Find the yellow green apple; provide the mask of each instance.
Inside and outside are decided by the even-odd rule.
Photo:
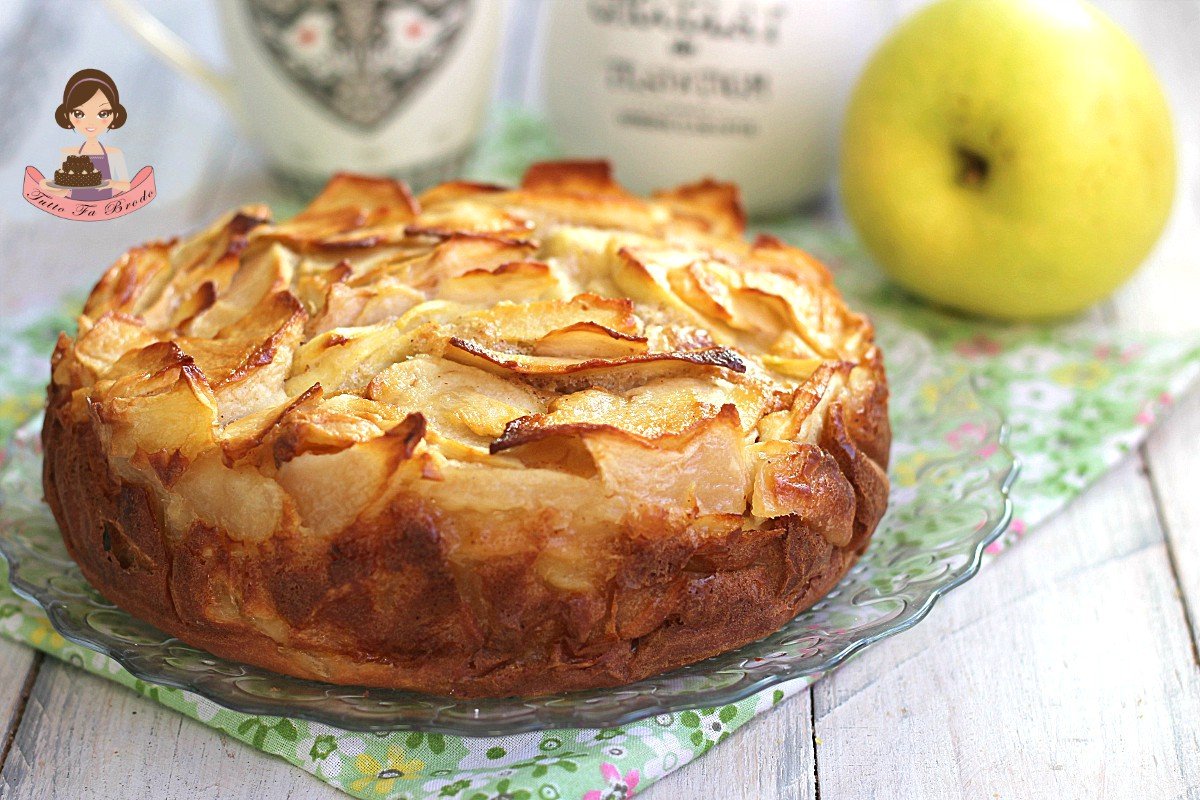
[[[1045,318],[1075,313],[1113,292],[1147,256],[1166,222],[1174,194],[1175,150],[1167,101],[1149,63],[1128,36],[1095,8],[1078,0],[939,0],[903,22],[875,52],[852,94],[842,143],[842,192],[848,215],[877,261],[900,284],[938,304],[1006,320]]]

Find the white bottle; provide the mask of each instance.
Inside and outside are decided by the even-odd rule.
[[[547,113],[560,146],[572,157],[606,157],[614,162],[619,181],[640,193],[709,176],[739,183],[748,211],[759,214],[786,211],[820,194],[829,184],[836,162],[836,136],[850,86],[883,26],[882,13],[871,0],[551,0],[544,31],[545,53],[543,81]]]

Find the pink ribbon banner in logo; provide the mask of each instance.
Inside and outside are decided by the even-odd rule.
[[[29,166],[25,171],[23,193],[26,200],[43,211],[64,219],[94,221],[113,219],[130,213],[148,204],[156,195],[153,169],[148,166],[142,168],[134,177],[128,190],[106,199],[84,200],[74,200],[68,195],[59,195],[48,192],[41,187],[44,177],[36,168]]]

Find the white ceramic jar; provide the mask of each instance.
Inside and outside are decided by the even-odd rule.
[[[836,162],[836,138],[844,105],[852,82],[883,27],[883,13],[872,0],[550,0],[544,25],[544,87],[546,110],[560,146],[570,156],[610,158],[622,183],[641,192],[694,180],[704,175],[739,183],[749,212],[759,214],[786,211],[820,194],[830,182]]]
[[[510,0],[219,0],[220,20],[230,64],[227,69],[213,68],[134,0],[104,0],[114,15],[169,65],[212,90],[278,174],[309,194],[318,190],[333,172],[340,170],[394,175],[418,189],[458,177],[482,130],[495,71],[495,57]]]

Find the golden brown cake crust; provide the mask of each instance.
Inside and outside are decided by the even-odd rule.
[[[398,183],[352,176],[337,177],[309,209],[287,224],[271,225],[263,208],[242,209],[191,240],[136,247],[105,274],[87,302],[76,339],[63,335],[55,352],[44,432],[46,495],[73,558],[104,596],[165,631],[220,655],[306,678],[468,697],[540,694],[626,683],[761,639],[826,594],[865,549],[887,503],[887,383],[868,321],[847,311],[823,266],[774,239],[742,242],[742,217],[732,187],[706,182],[641,200],[620,190],[601,163],[536,166],[519,189],[449,183],[414,199]]]

